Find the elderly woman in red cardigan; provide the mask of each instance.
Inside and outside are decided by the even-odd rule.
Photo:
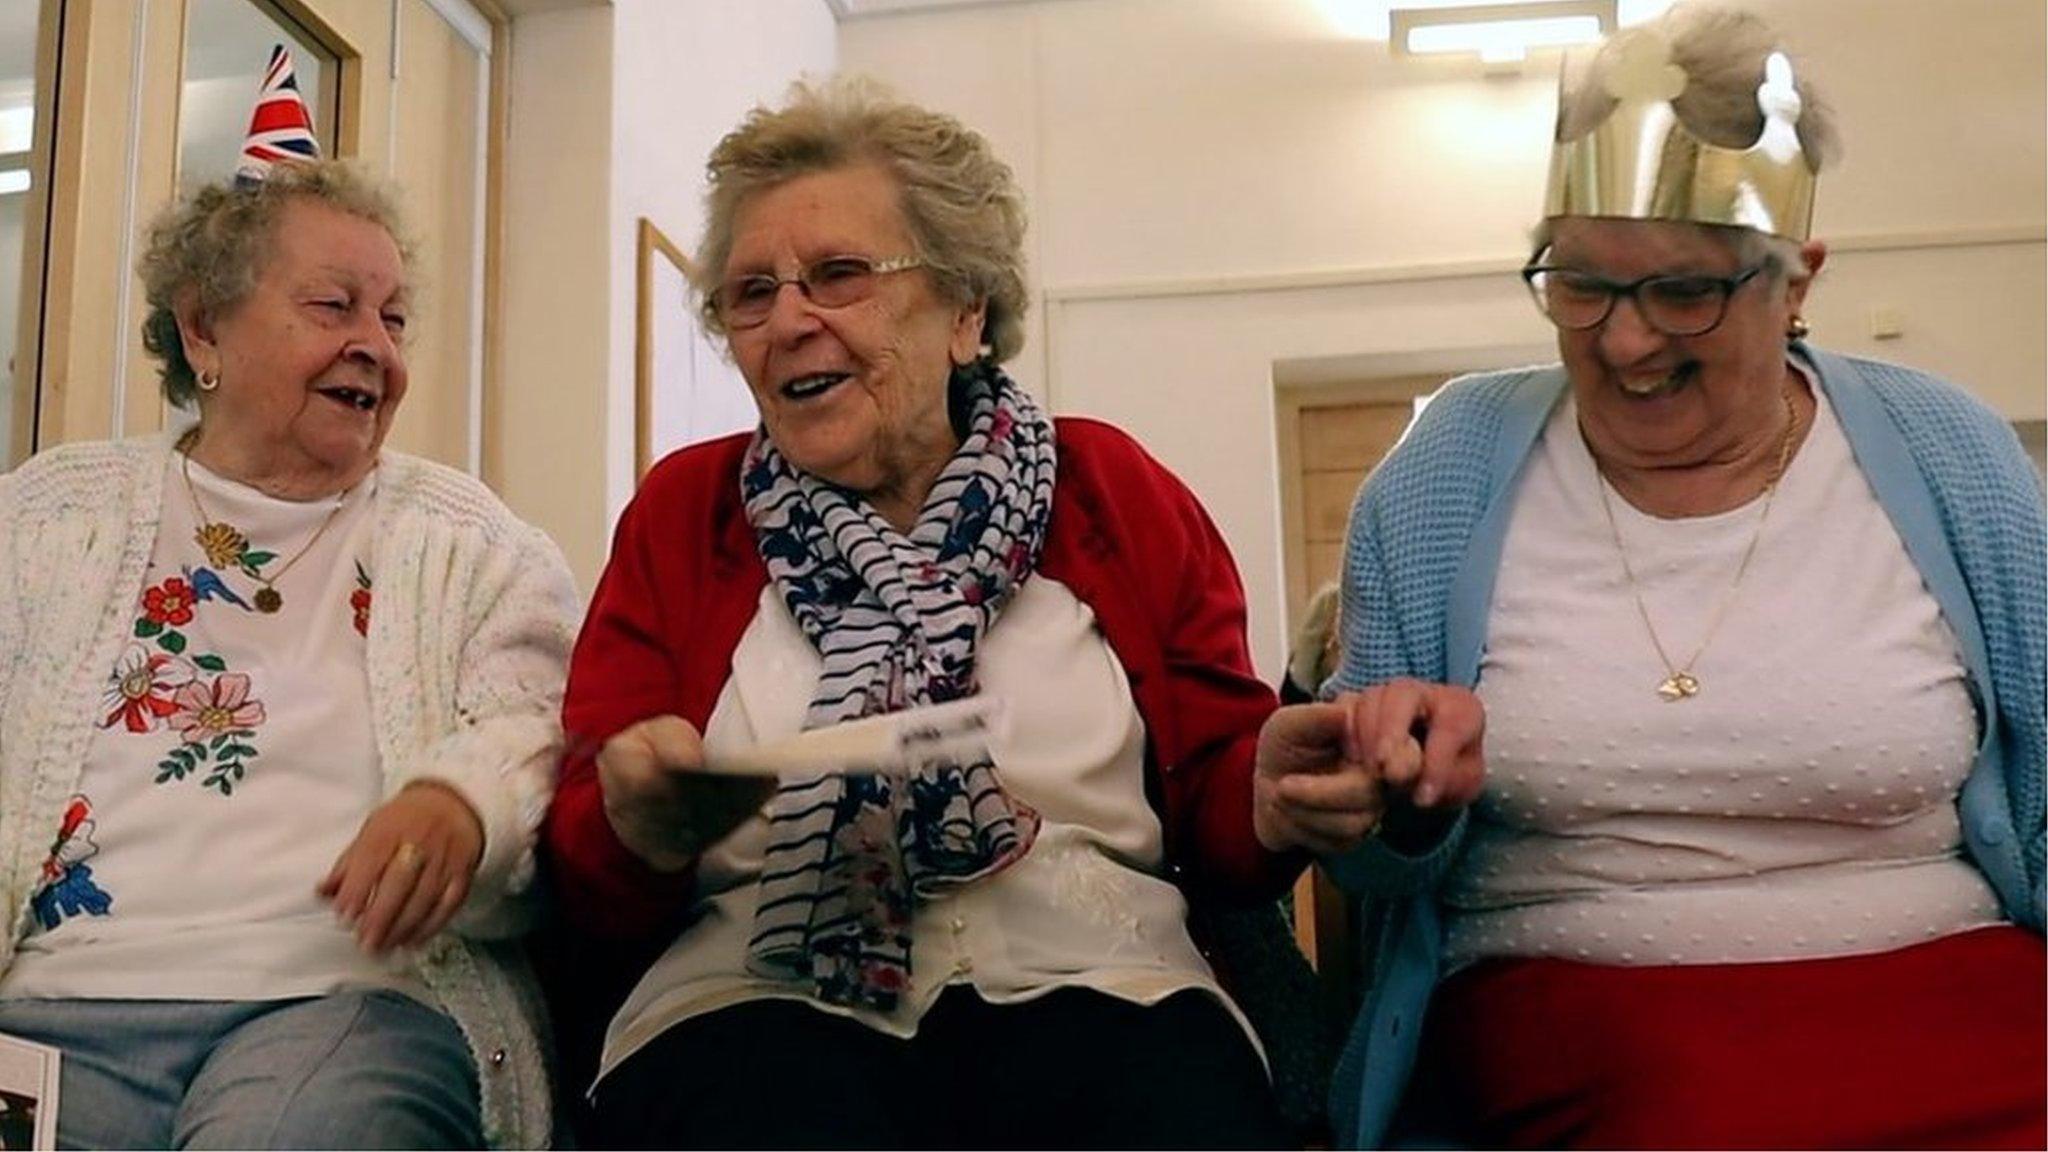
[[[1278,1146],[1285,1142],[1255,1037],[1189,936],[1187,892],[1261,901],[1283,892],[1313,847],[1357,842],[1377,807],[1363,772],[1335,772],[1347,714],[1334,705],[1282,711],[1247,659],[1242,588],[1224,543],[1191,493],[1126,435],[1097,421],[1051,418],[996,366],[1022,343],[1021,197],[986,141],[951,118],[839,82],[754,113],[712,153],[708,228],[698,264],[706,325],[722,334],[761,411],[760,431],[678,451],[655,467],[625,513],[573,661],[564,721],[576,743],[546,835],[560,896],[580,931],[658,952],[610,1022],[593,1097],[596,1141],[619,1146]],[[897,777],[828,771],[764,780],[703,771],[750,748],[862,717],[978,695],[1002,700],[1008,724],[986,747]],[[1320,772],[1337,797],[1316,810],[1269,803],[1255,820],[1254,773]]]

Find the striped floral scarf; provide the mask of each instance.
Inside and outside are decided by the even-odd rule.
[[[793,468],[763,432],[757,432],[741,467],[743,498],[769,576],[801,629],[823,658],[822,675],[804,721],[807,729],[974,695],[976,648],[997,614],[1036,566],[1050,512],[1055,470],[1053,425],[1028,395],[991,363],[980,361],[954,372],[950,388],[967,419],[964,440],[935,483],[907,538],[855,495]],[[770,829],[750,947],[749,970],[782,979],[811,979],[820,999],[889,1011],[910,982],[911,915],[919,901],[996,872],[1023,856],[1037,833],[1039,814],[1006,794],[991,762],[927,764],[906,777],[828,775],[786,781],[767,808]]]

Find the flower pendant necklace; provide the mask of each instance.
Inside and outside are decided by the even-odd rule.
[[[231,524],[213,520],[201,501],[190,473],[189,441],[179,444],[184,482],[199,522],[193,537],[212,565],[237,568],[260,585],[252,598],[255,608],[265,614],[275,614],[281,609],[284,599],[274,584],[311,550],[343,510],[348,493],[346,489],[336,497],[334,506],[306,541],[272,573],[266,576],[260,569],[275,558],[275,554],[251,549],[246,536]]]
[[[1596,462],[1596,481],[1603,511],[1638,613],[1652,645],[1668,675],[1656,686],[1657,695],[1667,702],[1683,701],[1701,693],[1701,683],[1693,670],[1715,636],[1744,579],[1759,544],[1780,482],[1787,468],[1797,429],[1797,416],[1789,388],[1781,394],[1787,422],[1776,464],[1764,488],[1764,501],[1755,528],[1741,558],[1734,577],[1712,615],[1700,643],[1682,665],[1673,662],[1664,647],[1649,614],[1639,582],[1633,570],[1613,512],[1607,483]]]

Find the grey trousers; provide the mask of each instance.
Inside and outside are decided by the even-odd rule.
[[[0,1000],[0,1030],[61,1049],[58,1137],[61,1148],[473,1148],[481,1146],[477,1070],[458,1025],[441,1011],[397,992],[376,989],[281,1001]]]

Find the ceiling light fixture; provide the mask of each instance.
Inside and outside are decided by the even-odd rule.
[[[1540,0],[1530,3],[1502,3],[1425,8],[1395,8],[1390,11],[1390,44],[1397,55],[1473,53],[1489,65],[1523,60],[1529,50],[1595,42],[1616,28],[1616,0]]]

